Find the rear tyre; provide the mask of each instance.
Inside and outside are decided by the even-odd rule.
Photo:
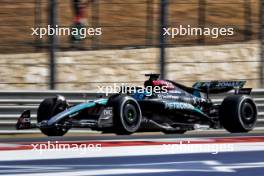
[[[57,101],[57,98],[46,98],[48,99],[44,99],[39,106],[38,110],[37,111],[37,119],[38,123],[43,121],[47,121],[51,119],[50,118],[66,109],[67,105],[66,102],[61,101]],[[67,133],[68,129],[59,127],[52,127],[50,128],[40,128],[41,132],[46,135],[49,136],[62,136]]]
[[[219,114],[220,120],[224,128],[228,131],[232,133],[247,132],[252,130],[255,126],[257,119],[257,109],[256,105],[253,100],[249,97],[244,95],[234,95],[225,98],[221,105]]]
[[[133,98],[129,96],[124,96],[120,95],[110,100],[110,104],[113,108],[113,130],[116,134],[121,135],[126,135],[131,134],[137,131],[140,127],[142,118],[141,111],[140,107],[137,101]]]

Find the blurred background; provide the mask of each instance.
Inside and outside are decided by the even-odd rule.
[[[0,80],[0,90],[45,90],[49,89],[70,90],[95,90],[99,84],[101,86],[116,83],[125,83],[142,85],[145,78],[144,73],[162,73],[163,77],[191,86],[197,80],[231,80],[243,79],[248,81],[247,87],[259,88],[263,86],[263,72],[261,22],[262,24],[262,1],[258,0],[125,0],[95,0],[91,1],[57,0],[0,0]],[[102,28],[102,36],[91,36],[82,41],[74,41],[68,36],[46,37],[41,39],[37,36],[32,36],[31,28],[44,27],[51,23],[57,24],[61,27],[70,27],[75,24],[80,19],[83,25],[94,28],[98,27]],[[161,27],[176,27],[180,25],[205,28],[222,27],[234,27],[234,36],[220,36],[216,39],[206,36],[178,36],[173,39],[162,37],[161,32]]]

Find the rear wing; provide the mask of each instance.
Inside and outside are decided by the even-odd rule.
[[[192,87],[199,90],[200,91],[206,93],[216,94],[217,93],[222,93],[227,92],[234,89],[238,90],[243,88],[246,82],[247,81],[241,80],[239,81],[203,81],[205,82],[201,81],[201,82],[199,81],[195,83]]]

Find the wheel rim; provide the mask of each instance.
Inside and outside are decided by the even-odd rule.
[[[138,126],[139,118],[139,111],[133,103],[134,102],[129,102],[125,104],[123,109],[123,113],[124,121],[125,125],[129,128],[132,129]]]
[[[248,127],[252,127],[254,124],[256,120],[256,111],[253,105],[250,101],[246,101],[242,104],[241,109],[241,119],[246,126]]]

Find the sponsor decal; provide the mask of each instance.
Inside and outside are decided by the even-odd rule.
[[[169,95],[158,94],[158,98],[163,99],[171,99],[178,100],[179,98],[179,96]]]
[[[191,105],[191,104],[179,102],[166,102],[165,105],[165,109],[179,109],[186,110],[184,109],[188,110],[192,110],[195,109],[194,106]]]
[[[238,87],[242,86],[242,82],[219,82],[217,86],[218,87]]]
[[[101,114],[99,119],[108,119],[112,117],[113,117],[113,108],[111,107],[107,107],[106,110],[105,108]]]
[[[112,109],[113,108],[109,109],[110,108],[106,109],[103,111],[103,115],[108,116],[112,116],[113,114],[112,110],[113,111]]]
[[[218,87],[239,87],[243,86],[244,82],[238,81],[223,81],[219,82],[204,82],[199,84],[198,83],[196,87],[211,87],[209,86]]]

